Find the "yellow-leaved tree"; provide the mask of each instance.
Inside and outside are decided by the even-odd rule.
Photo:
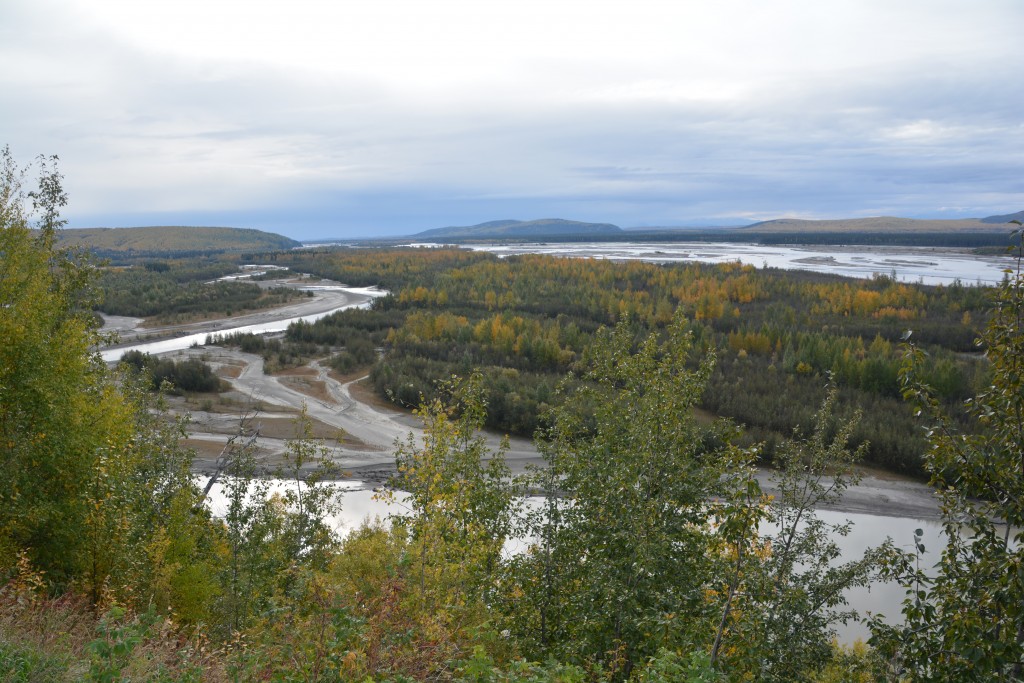
[[[202,619],[202,603],[214,586],[202,580],[212,549],[208,516],[196,511],[200,497],[189,475],[189,454],[178,447],[180,431],[155,420],[140,393],[116,379],[96,352],[101,337],[91,307],[93,266],[84,253],[59,248],[60,209],[67,203],[54,157],[38,159],[36,188],[26,191],[26,175],[6,147],[0,153],[0,473],[0,584],[14,573],[19,557],[25,557],[56,593],[72,587],[98,602],[106,596],[147,605],[154,600],[171,608],[181,603],[192,606],[188,618]]]

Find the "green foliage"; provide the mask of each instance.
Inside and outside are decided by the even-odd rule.
[[[169,358],[156,358],[147,353],[143,353],[137,350],[130,350],[121,357],[121,363],[132,368],[137,372],[144,372],[148,375],[149,385],[152,390],[160,390],[166,382],[169,386],[169,391],[173,393],[188,392],[214,392],[222,390],[222,382],[213,372],[209,365],[193,357],[180,362]]]
[[[43,578],[22,559],[15,580],[0,589],[0,681],[119,681],[126,680],[155,682],[217,680],[220,669],[213,654],[204,650],[201,638],[187,636],[175,628],[170,620],[157,614],[152,608],[139,615],[115,604],[98,613],[96,608],[72,594],[50,599],[41,594]]]
[[[237,270],[237,263],[225,262],[208,263],[174,262],[172,266],[162,262],[166,269],[160,267],[130,268],[108,268],[103,270],[97,282],[102,298],[94,307],[107,314],[151,318],[155,323],[177,324],[215,316],[228,316],[281,305],[308,296],[306,292],[287,287],[262,288],[255,283],[238,281],[209,281]]]
[[[479,640],[481,618],[463,605],[459,606],[440,599],[428,605],[424,598],[425,593],[437,598],[446,593],[443,583],[447,578],[433,571],[422,571],[423,566],[418,560],[424,550],[401,524],[386,528],[378,524],[363,526],[345,539],[342,551],[334,558],[330,579],[344,605],[362,626],[358,644],[348,656],[352,679],[359,673],[377,678],[406,677],[410,680],[440,678],[460,656],[460,652]],[[437,561],[438,555],[431,555],[428,561]]]
[[[518,585],[510,608],[513,630],[528,652],[569,661],[601,663],[617,679],[625,678],[636,665],[654,655],[659,647],[677,648],[711,631],[711,615],[704,598],[705,588],[720,566],[713,523],[717,512],[709,499],[732,488],[734,473],[745,471],[750,456],[726,445],[732,430],[727,425],[701,426],[692,417],[714,359],[708,355],[695,370],[689,367],[692,339],[678,319],[662,344],[653,335],[634,345],[634,331],[625,323],[597,336],[584,379],[553,412],[552,425],[540,442],[549,467],[536,478],[548,501],[532,520],[531,531],[539,542],[514,563]]]
[[[949,418],[920,376],[924,351],[908,343],[902,377],[904,396],[915,405],[926,424],[929,446],[925,464],[941,499],[946,545],[934,567],[921,568],[919,558],[929,551],[915,536],[916,554],[892,564],[892,572],[909,590],[904,605],[905,624],[890,626],[876,620],[872,642],[888,660],[889,674],[902,680],[939,681],[1024,680],[1024,533],[1024,438],[1021,431],[1024,421],[1024,283],[1018,258],[1016,271],[1010,272],[996,293],[993,316],[979,341],[991,366],[991,384],[964,405],[966,412],[981,428],[965,433]]]
[[[246,438],[244,422],[240,427],[240,439],[230,444],[223,481],[227,507],[223,520],[224,545],[222,562],[218,565],[217,583],[220,587],[215,614],[219,621],[214,625],[218,636],[225,638],[234,632],[244,631],[276,609],[291,609],[302,600],[298,597],[318,574],[326,570],[338,547],[338,538],[326,519],[340,510],[340,493],[326,480],[336,473],[322,441],[312,438],[312,424],[303,409],[297,419],[295,437],[289,440],[284,463],[276,474],[285,483],[281,490],[273,490],[269,480],[257,478],[254,438]]]
[[[471,656],[460,666],[454,679],[458,683],[582,683],[586,678],[583,670],[576,666],[560,664],[553,662],[544,665],[520,660],[513,662],[505,669],[498,667],[482,646],[475,646]]]
[[[296,434],[288,441],[283,465],[276,474],[290,483],[281,495],[287,513],[282,531],[284,550],[289,561],[319,571],[325,570],[331,557],[337,548],[337,536],[326,520],[341,510],[340,492],[327,481],[339,471],[330,458],[329,452],[323,440],[313,438],[312,424],[304,403],[296,421]]]
[[[471,611],[481,604],[494,579],[503,545],[510,531],[513,491],[507,482],[509,471],[503,458],[508,444],[504,441],[496,452],[490,452],[483,436],[479,434],[485,410],[479,375],[473,375],[463,380],[452,379],[443,389],[452,398],[447,402],[436,400],[421,407],[418,413],[424,421],[424,438],[421,446],[412,434],[397,447],[396,458],[398,473],[394,484],[407,492],[408,513],[395,520],[409,529],[418,554],[416,559],[420,594],[426,605]]]
[[[91,665],[86,680],[98,683],[111,683],[122,680],[122,672],[136,647],[140,644],[148,624],[144,623],[119,623],[125,615],[124,609],[114,607],[100,619],[97,629],[99,637],[90,643],[87,648],[91,656]],[[144,621],[152,623],[153,615],[149,613]]]
[[[0,574],[13,566],[15,551],[28,545],[57,582],[66,580],[75,570],[76,527],[84,514],[81,488],[103,430],[91,427],[95,420],[101,422],[107,397],[101,393],[100,370],[89,351],[96,338],[92,321],[80,312],[86,296],[87,270],[74,254],[54,250],[57,206],[46,207],[36,221],[39,231],[35,236],[30,230],[32,218],[21,185],[24,175],[4,148],[0,194],[0,306],[0,348],[0,468],[5,474],[0,483]],[[49,186],[60,177],[47,179],[44,166],[39,185]],[[35,205],[49,194],[41,192],[32,197]]]
[[[714,668],[707,654],[699,651],[694,651],[685,656],[677,652],[662,648],[641,668],[633,679],[638,683],[716,683],[725,680],[724,676]]]
[[[199,573],[213,555],[206,537],[212,525],[203,509],[190,471],[191,453],[180,446],[184,425],[167,419],[130,379],[113,376],[94,352],[99,340],[92,317],[88,315],[91,270],[78,254],[56,249],[55,230],[62,224],[57,212],[63,202],[58,173],[45,164],[39,190],[29,195],[39,216],[35,236],[29,230],[31,217],[20,189],[21,174],[5,152],[0,214],[0,252],[5,254],[0,271],[0,399],[0,483],[0,577],[14,571],[17,557],[25,557],[55,592],[73,588],[86,594],[94,604],[115,597],[128,606],[156,601],[163,610],[196,603],[205,586],[201,580],[186,588],[183,576]]]
[[[839,391],[831,384],[809,436],[798,432],[780,446],[772,484],[778,494],[761,504],[761,515],[737,517],[747,525],[732,540],[732,559],[720,630],[723,636],[712,651],[712,658],[735,678],[746,672],[758,681],[809,681],[838,654],[834,648],[835,626],[857,617],[847,606],[845,593],[850,587],[864,586],[876,578],[882,562],[897,555],[889,543],[867,550],[862,558],[843,561],[837,539],[850,533],[852,523],[830,524],[817,517],[816,508],[837,504],[845,490],[859,481],[852,469],[867,448],[863,446],[851,452],[848,446],[859,416],[839,422],[833,414]]]
[[[340,601],[339,596],[319,573],[302,573],[300,582],[293,586],[288,600],[277,602],[273,608],[255,621],[242,638],[232,666],[234,678],[242,680],[309,681],[364,680],[365,664],[358,655],[361,650],[362,624]]]
[[[281,530],[281,512],[278,506],[270,503],[270,481],[256,478],[256,463],[253,439],[229,443],[226,456],[227,464],[223,481],[227,508],[223,517],[225,550],[225,559],[219,567],[218,584],[222,587],[215,610],[219,623],[214,624],[215,634],[226,641],[232,633],[248,627],[255,616],[268,608],[275,589],[278,574],[284,570],[286,564],[276,540]]]
[[[0,642],[0,679],[10,683],[32,683],[38,681],[64,680],[68,665],[64,658],[48,653],[8,643]]]
[[[259,354],[264,357],[266,371],[304,364],[311,358],[329,357],[328,364],[336,371],[346,373],[358,368],[371,366],[378,358],[377,349],[384,341],[389,329],[400,322],[404,315],[392,312],[358,309],[332,314],[311,323],[300,321],[289,325],[283,339],[248,333],[238,333],[227,335],[207,335],[206,344],[238,347],[242,352]]]
[[[864,281],[813,273],[727,265],[623,263],[527,255],[498,259],[486,254],[455,251],[395,249],[298,252],[280,256],[293,268],[345,281],[386,286],[394,293],[376,302],[373,315],[387,319],[393,331],[374,343],[386,352],[370,373],[376,392],[407,408],[418,405],[420,395],[432,400],[437,379],[479,371],[483,377],[489,407],[484,425],[492,429],[531,437],[542,424],[540,417],[551,404],[558,380],[579,363],[597,328],[629,316],[641,331],[660,333],[680,308],[688,317],[699,348],[716,350],[719,359],[702,400],[702,408],[746,426],[749,444],[765,441],[762,457],[770,463],[776,445],[796,427],[809,430],[823,396],[823,378],[831,372],[840,390],[839,411],[848,415],[857,404],[865,414],[852,437],[853,445],[869,443],[865,460],[899,472],[920,473],[924,439],[913,426],[912,411],[899,399],[897,341],[908,323],[914,325],[917,337],[929,345],[934,365],[926,373],[947,404],[972,394],[984,381],[984,365],[966,355],[985,316],[985,288],[954,285],[929,287],[900,283],[883,276]],[[353,311],[339,313],[332,324],[343,326],[364,313]],[[345,356],[340,367],[352,367]]]
[[[850,647],[834,646],[831,659],[820,670],[815,673],[813,680],[817,683],[875,683],[878,679],[876,673],[879,669],[879,659],[876,651],[867,646],[864,642],[859,640]]]

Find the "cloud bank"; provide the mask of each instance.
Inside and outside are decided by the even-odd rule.
[[[300,238],[389,235],[502,218],[562,217],[632,226],[734,224],[784,216],[816,218],[879,215],[934,217],[981,216],[1024,209],[1024,91],[1017,85],[1024,62],[1015,32],[1024,19],[1024,6],[1012,1],[838,1],[608,2],[315,2],[43,0],[0,6],[0,107],[4,140],[20,160],[42,153],[60,155],[71,200],[67,213],[73,226],[168,224],[234,225],[272,230]]]

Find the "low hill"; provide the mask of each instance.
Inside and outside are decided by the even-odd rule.
[[[497,220],[471,226],[439,228],[418,233],[412,236],[418,239],[514,239],[518,238],[543,239],[562,237],[584,237],[605,238],[623,233],[620,227],[606,223],[590,223],[559,219],[540,219],[530,221],[508,220]]]
[[[1018,212],[1010,214],[991,216],[981,219],[981,222],[990,224],[997,223],[1008,223],[1015,220],[1024,222],[1024,211],[1018,211]]]
[[[761,233],[776,232],[796,233],[805,232],[821,233],[832,232],[855,232],[862,233],[885,232],[927,232],[931,233],[980,231],[989,232],[1002,229],[993,222],[985,222],[981,219],[959,219],[955,220],[933,219],[918,219],[895,217],[869,217],[871,218],[825,220],[779,219],[761,222],[747,226],[741,230]]]
[[[162,255],[242,251],[265,251],[289,249],[302,245],[301,243],[281,235],[245,228],[170,226],[152,226],[147,227],[66,229],[60,232],[60,245],[67,247],[83,247],[100,254],[131,255]]]

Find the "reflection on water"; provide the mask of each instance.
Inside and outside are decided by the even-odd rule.
[[[371,522],[375,519],[386,520],[389,514],[404,514],[408,509],[405,504],[406,496],[401,492],[396,492],[395,502],[390,504],[378,498],[373,490],[366,489],[361,481],[331,481],[322,484],[334,488],[340,492],[342,509],[338,514],[326,518],[327,525],[343,537],[366,522]],[[223,516],[228,508],[223,484],[219,482],[212,487],[209,495],[208,504],[214,516]],[[282,493],[290,487],[294,487],[297,483],[281,480],[269,480],[269,494]],[[209,478],[199,477],[199,485],[204,487]]]
[[[840,524],[850,519],[854,525],[849,536],[836,539],[842,551],[844,561],[860,559],[868,548],[877,546],[890,537],[898,548],[908,551],[914,550],[914,531],[921,528],[924,533],[922,540],[926,550],[922,558],[922,567],[931,566],[938,562],[944,542],[942,526],[936,520],[920,520],[902,517],[895,517],[825,511],[818,511],[817,516],[832,524]],[[898,584],[877,582],[866,587],[850,589],[847,594],[850,605],[863,616],[870,614],[882,615],[890,624],[901,621],[902,602],[906,597],[906,590]],[[869,635],[868,629],[860,624],[852,623],[844,627],[840,625],[838,629],[840,641],[849,644],[858,639],[866,640]]]

